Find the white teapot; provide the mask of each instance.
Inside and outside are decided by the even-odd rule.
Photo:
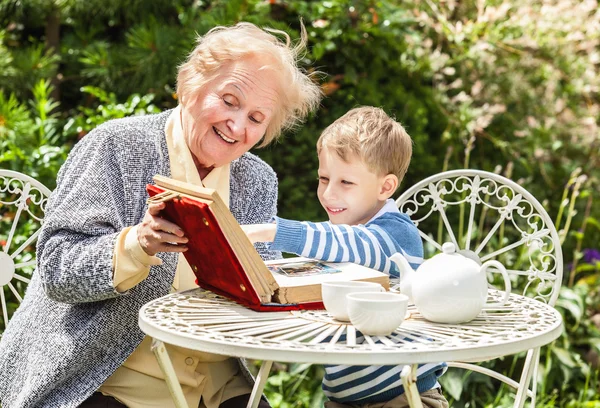
[[[492,260],[480,265],[475,261],[458,253],[453,243],[447,242],[442,245],[443,253],[438,254],[427,260],[415,272],[404,256],[399,253],[393,255],[389,258],[397,264],[401,272],[400,291],[411,299],[420,313],[428,320],[441,323],[463,323],[474,319],[481,311],[487,299],[488,287],[486,272],[490,266],[495,266],[503,275],[505,286],[505,294],[501,302],[487,304],[487,306],[501,306],[507,302],[511,289],[510,280],[505,268],[500,262]]]

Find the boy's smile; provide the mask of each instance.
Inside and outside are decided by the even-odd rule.
[[[333,214],[338,214],[343,211],[345,211],[345,208],[335,208],[325,207],[326,211]]]
[[[338,154],[330,149],[323,147],[319,154],[319,183],[317,194],[321,204],[327,212],[330,221],[334,224],[346,224],[351,225],[366,224],[383,206],[386,200],[394,192],[388,193],[385,187],[388,176],[380,176],[368,169],[364,163],[356,156],[349,157],[348,162],[344,161]]]

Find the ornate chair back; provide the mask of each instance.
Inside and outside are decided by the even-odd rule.
[[[36,263],[35,254],[35,242],[40,231],[48,198],[51,192],[48,188],[33,178],[18,172],[0,169],[0,305],[2,312],[0,316],[0,336],[4,330],[10,317],[20,303]]]
[[[547,212],[537,199],[520,185],[504,177],[489,172],[474,170],[457,170],[439,173],[416,184],[403,193],[396,202],[400,210],[410,216],[424,241],[426,259],[440,251],[443,242],[453,242],[462,254],[481,263],[493,259],[500,261],[506,268],[511,280],[513,292],[553,305],[557,299],[562,281],[563,263],[559,236]],[[464,362],[452,362],[447,365],[473,370],[497,379],[517,389],[515,407],[522,407],[528,396],[533,400],[531,406],[535,406],[536,381],[530,386],[532,374],[536,370],[539,359],[539,349],[528,350],[522,374],[518,382],[502,374],[481,366]],[[487,275],[491,286],[503,289],[501,275],[492,273]]]

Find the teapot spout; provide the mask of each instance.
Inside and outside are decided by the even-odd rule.
[[[395,263],[398,267],[400,271],[400,289],[401,293],[406,294],[412,302],[412,278],[415,272],[410,265],[407,259],[400,253],[394,253],[390,258],[391,261]]]

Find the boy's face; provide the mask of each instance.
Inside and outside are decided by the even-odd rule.
[[[318,155],[319,161],[319,183],[317,193],[320,202],[327,212],[330,221],[334,224],[345,224],[352,225],[365,224],[385,205],[385,200],[393,194],[397,184],[397,178],[393,175],[379,176],[371,171],[356,157],[351,157],[347,163],[339,157],[337,153],[324,147]],[[389,178],[396,178],[396,184],[390,187]]]

